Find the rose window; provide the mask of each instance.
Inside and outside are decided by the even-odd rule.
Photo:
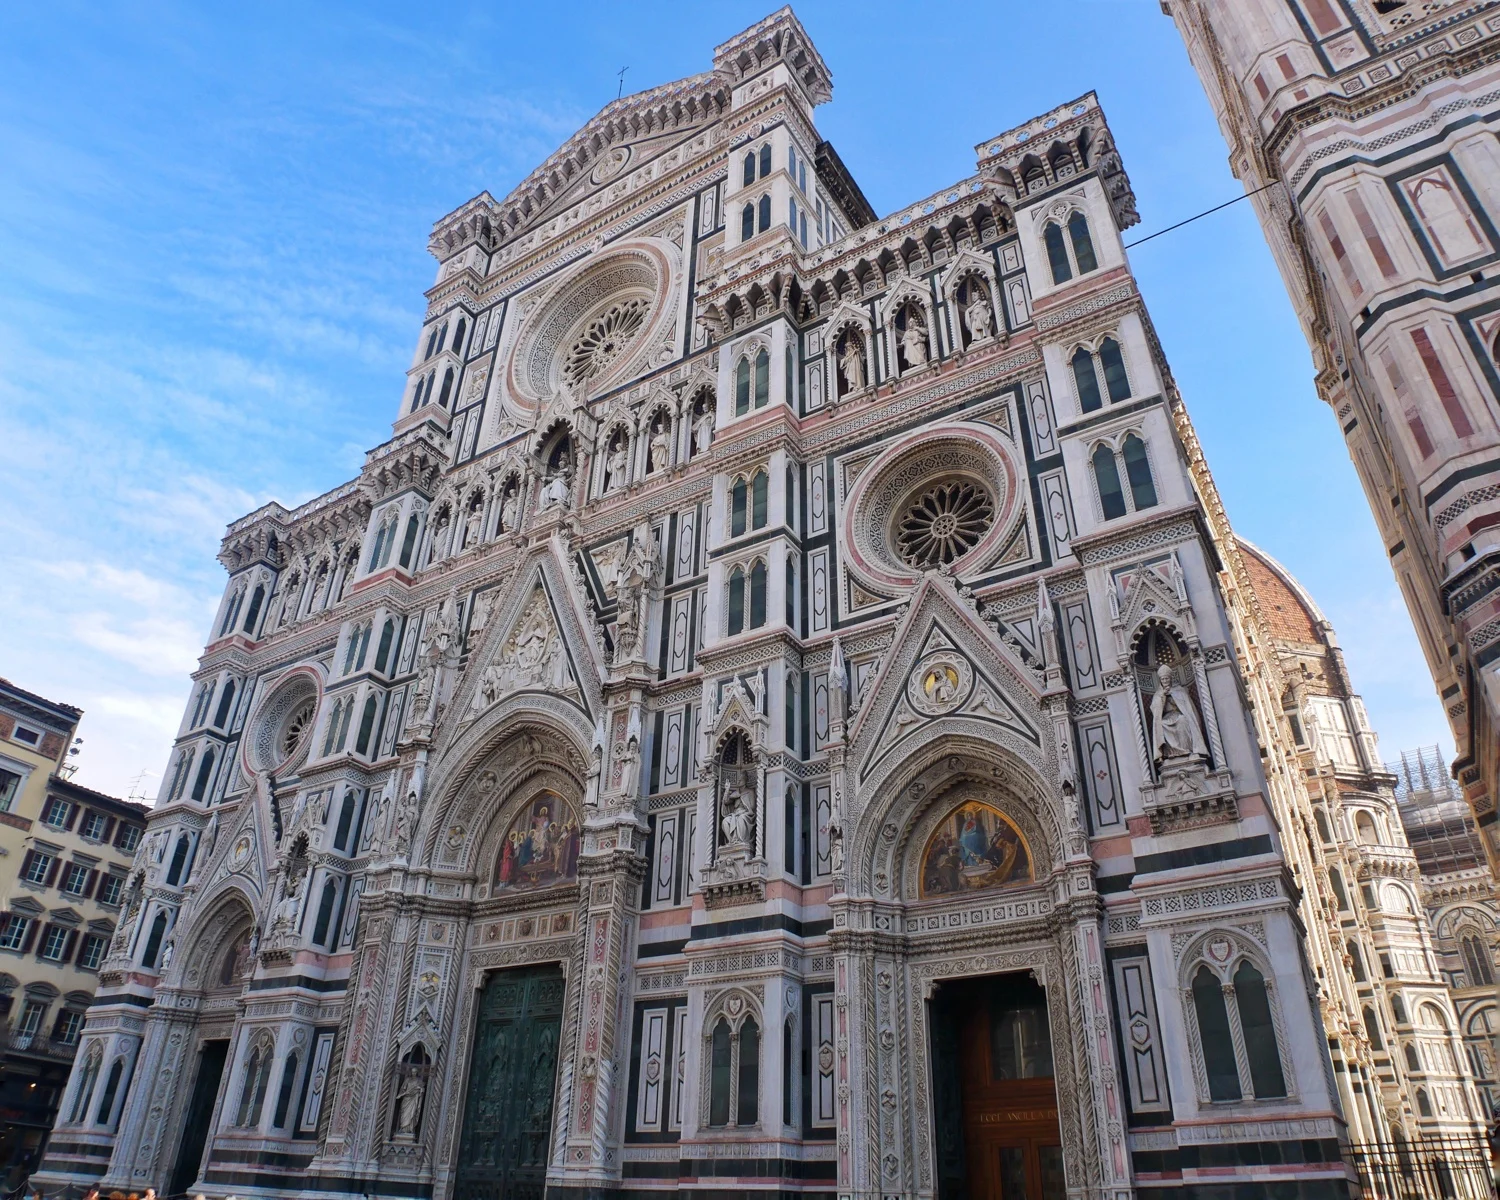
[[[630,345],[646,323],[650,307],[645,299],[634,298],[614,305],[589,322],[567,352],[563,366],[563,374],[570,383],[577,385],[604,373],[614,360]]]
[[[975,480],[953,480],[934,485],[915,496],[897,523],[895,537],[898,552],[909,565],[921,570],[949,564],[962,557],[975,547],[990,528],[994,519],[994,507],[989,491]]]
[[[286,724],[282,737],[281,750],[284,758],[290,758],[300,747],[311,727],[315,710],[315,703],[309,700],[293,714]]]

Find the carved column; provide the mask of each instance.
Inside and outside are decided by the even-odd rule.
[[[100,1188],[142,1192],[147,1187],[165,1188],[169,1166],[164,1148],[176,1149],[181,1123],[168,1120],[186,1083],[183,1077],[195,1016],[192,1008],[176,1009],[176,994],[159,995],[146,1017],[146,1028],[132,1067],[126,1074],[129,1089],[123,1105],[110,1164]]]

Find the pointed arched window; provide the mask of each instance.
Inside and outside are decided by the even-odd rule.
[[[744,627],[745,589],[745,576],[742,568],[736,567],[730,574],[727,592],[727,633],[732,636],[741,633]]]
[[[1084,414],[1102,408],[1102,399],[1099,388],[1093,356],[1085,347],[1079,347],[1072,356],[1071,363],[1080,409]]]
[[[224,728],[232,713],[232,706],[236,690],[235,681],[232,679],[227,682],[216,711],[213,723],[215,727]]]
[[[1135,509],[1140,510],[1155,506],[1158,501],[1144,445],[1140,438],[1130,433],[1124,440],[1122,452]]]
[[[346,849],[346,845],[350,832],[354,813],[357,801],[355,792],[349,788],[344,795],[338,820],[334,842],[334,848],[342,851]]]
[[[767,596],[767,569],[764,562],[758,560],[751,569],[749,576],[750,584],[749,627],[758,628],[766,624]]]
[[[771,202],[769,194],[762,196],[758,203],[758,232],[765,232],[771,225]]]
[[[403,541],[398,564],[403,568],[410,567],[412,557],[419,530],[419,517],[414,513],[409,517]]]
[[[760,148],[759,155],[759,173],[762,178],[769,175],[772,169],[772,145],[768,142]]]
[[[769,354],[763,347],[756,355],[754,369],[754,407],[758,409],[763,407],[768,403],[769,389]]]
[[[728,1125],[730,1108],[731,1060],[730,1028],[727,1019],[721,1016],[713,1029],[710,1047],[710,1088],[709,1125],[714,1128]]]
[[[386,672],[394,636],[394,619],[387,618],[383,626],[374,666],[376,671]]]
[[[745,155],[743,162],[742,185],[747,186],[753,183],[756,177],[756,156],[753,150]]]
[[[1330,887],[1333,892],[1337,906],[1340,911],[1349,911],[1349,905],[1345,888],[1340,874],[1336,868],[1330,868],[1328,874]]]
[[[296,1052],[292,1051],[288,1055],[284,1064],[278,1092],[278,1097],[273,1116],[273,1127],[285,1129],[287,1121],[299,1060]]]
[[[1346,944],[1346,952],[1349,956],[1351,961],[1351,972],[1355,982],[1364,983],[1367,978],[1361,954],[1357,943],[1350,939]]]
[[[1370,1006],[1364,1006],[1362,1014],[1364,1024],[1372,1049],[1378,1052],[1385,1051],[1381,1030],[1375,1013]]]
[[[141,965],[148,970],[155,968],[167,925],[167,913],[163,910],[159,910],[156,915],[152,924],[141,960]]]
[[[752,529],[760,529],[766,525],[768,518],[768,496],[769,480],[767,472],[760,470],[754,475],[751,485],[751,515],[750,524]]]
[[[1257,1100],[1284,1097],[1287,1092],[1271,1011],[1269,996],[1264,977],[1249,961],[1243,961],[1235,972],[1234,981],[1236,1003],[1250,1072],[1252,1089]]]
[[[194,801],[202,801],[206,794],[211,778],[215,759],[215,751],[211,746],[205,752],[201,760],[190,797]]]
[[[797,632],[797,599],[798,601],[796,567],[792,559],[788,558],[785,563],[785,623],[793,632]]]
[[[1468,973],[1470,986],[1489,985],[1494,983],[1492,960],[1488,950],[1479,937],[1471,935],[1462,938],[1461,945],[1462,956]]]
[[[1219,980],[1207,966],[1199,966],[1192,983],[1192,992],[1211,1100],[1218,1101],[1240,1100],[1242,1094],[1222,986]]]
[[[466,321],[461,317],[456,327],[452,346],[453,352],[461,357],[462,355],[465,334],[466,330]]]
[[[263,585],[257,584],[252,594],[243,629],[245,633],[253,637],[265,598],[265,590]]]
[[[1102,444],[1093,452],[1092,459],[1103,519],[1114,519],[1125,515],[1126,507],[1114,453],[1108,446]]]
[[[751,372],[749,359],[742,357],[737,364],[735,372],[735,416],[742,416],[748,413],[750,409]]]
[[[79,1080],[69,1118],[70,1123],[77,1124],[86,1116],[88,1107],[97,1078],[101,1056],[96,1050],[90,1054],[86,1060],[82,1075]]]
[[[755,213],[753,204],[747,202],[742,209],[741,218],[741,241],[747,241],[754,236]]]
[[[1064,242],[1062,230],[1056,223],[1049,222],[1044,231],[1044,239],[1052,276],[1054,284],[1060,284],[1072,279],[1072,272]]]
[[[109,1125],[123,1073],[125,1059],[117,1058],[111,1066],[95,1117],[95,1123],[102,1125]]]
[[[190,846],[190,839],[185,833],[177,838],[166,881],[169,886],[175,886],[180,882]]]
[[[1100,363],[1103,369],[1109,401],[1117,403],[1130,398],[1131,391],[1119,344],[1115,339],[1107,337],[1100,344],[1099,355]]]
[[[747,1016],[738,1031],[738,1075],[736,1124],[740,1126],[753,1126],[758,1120],[760,1033],[758,1025],[753,1017]]]
[[[322,890],[312,938],[313,944],[326,947],[329,933],[329,929],[338,892],[337,882],[332,878],[328,878],[325,882]]]
[[[368,755],[377,709],[377,703],[375,695],[371,693],[366,699],[363,709],[356,742],[356,753],[363,755]]]
[[[730,537],[736,537],[745,533],[747,526],[748,487],[744,478],[737,478],[731,487],[730,506]]]
[[[1082,212],[1075,211],[1068,219],[1067,226],[1073,250],[1073,256],[1080,274],[1087,273],[1097,269],[1098,264],[1091,238],[1087,220]]]

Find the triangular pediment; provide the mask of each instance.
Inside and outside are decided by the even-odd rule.
[[[454,711],[460,725],[467,724],[515,694],[539,691],[575,705],[592,719],[600,674],[596,645],[589,645],[575,599],[550,553],[543,553],[517,573],[511,589],[490,603],[485,626],[477,645],[471,646],[464,676],[454,697]]]
[[[864,705],[851,724],[850,741],[857,780],[862,784],[891,762],[906,757],[940,724],[967,728],[972,733],[1006,746],[1042,772],[1049,758],[1042,732],[1039,683],[1033,671],[959,595],[952,581],[932,574],[917,589]]]

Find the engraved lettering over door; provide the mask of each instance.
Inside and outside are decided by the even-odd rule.
[[[542,1200],[550,1144],[559,1042],[565,985],[560,968],[551,965],[497,972],[489,976],[480,997],[456,1181],[455,1200]]]

